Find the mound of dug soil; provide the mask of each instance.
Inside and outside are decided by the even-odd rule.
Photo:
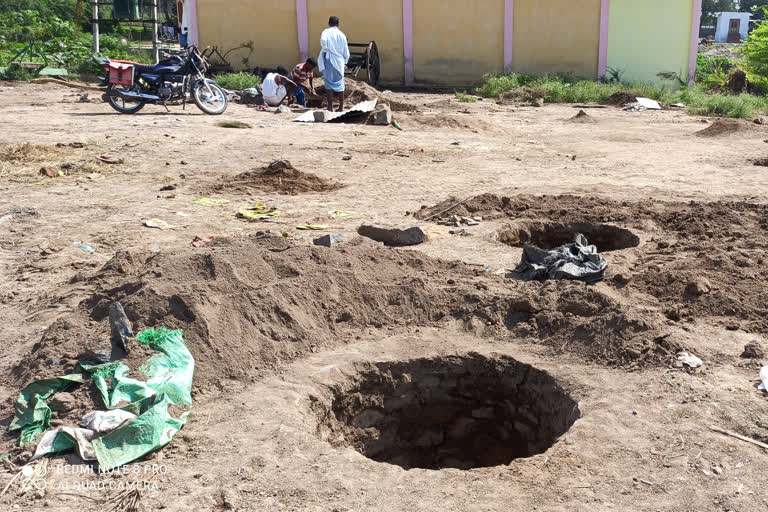
[[[465,130],[471,131],[475,133],[498,131],[500,128],[493,124],[482,120],[472,119],[467,117],[447,115],[414,115],[409,118],[417,123],[435,128]]]
[[[275,192],[288,195],[296,195],[304,193],[333,191],[342,188],[343,184],[328,180],[311,173],[305,173],[294,168],[288,160],[278,160],[261,169],[241,173],[233,178],[229,178],[214,186],[214,191],[233,190],[244,192],[254,189],[270,192]]]
[[[627,104],[635,102],[637,97],[643,95],[629,93],[625,92],[617,92],[601,102],[601,104],[622,107]]]
[[[345,90],[344,94],[345,100],[351,106],[357,103],[377,99],[379,103],[387,104],[393,112],[414,112],[418,110],[416,106],[411,104],[394,100],[383,94],[372,86],[365,82],[354,80],[349,78],[345,78]],[[324,98],[325,90],[324,85],[316,88],[317,95]]]
[[[743,202],[681,203],[653,201],[621,202],[598,198],[566,195],[537,197],[524,195],[509,197],[485,194],[462,201],[452,197],[431,208],[424,208],[414,215],[425,220],[438,211],[444,215],[479,216],[490,219],[507,217],[514,221],[498,233],[498,240],[517,246],[529,240],[546,245],[556,245],[567,241],[567,236],[582,231],[604,251],[632,250],[638,261],[631,273],[623,274],[615,285],[655,298],[659,309],[672,321],[693,321],[704,318],[749,332],[764,332],[768,325],[764,312],[763,291],[768,284],[768,277],[761,270],[768,247],[768,206]]]
[[[57,320],[11,375],[19,386],[33,378],[55,376],[73,369],[79,354],[93,349],[88,345],[108,338],[108,310],[113,301],[120,301],[135,330],[161,325],[184,329],[185,340],[196,359],[195,392],[224,388],[230,378],[246,382],[257,379],[306,354],[347,343],[366,329],[458,325],[482,335],[502,336],[506,332],[517,338],[546,343],[559,351],[566,350],[603,364],[670,364],[678,347],[658,338],[662,315],[638,314],[599,291],[578,282],[526,283],[488,274],[472,266],[429,258],[416,251],[391,250],[359,238],[335,249],[296,245],[289,240],[263,233],[251,237],[219,239],[204,248],[185,248],[165,253],[120,252],[101,269],[82,281],[95,292],[81,304],[80,309]],[[51,356],[61,363],[51,366]]]
[[[566,121],[570,123],[583,124],[592,124],[598,121],[592,117],[583,110],[579,110],[579,112],[573,117]]]
[[[752,132],[757,130],[756,125],[745,120],[733,119],[719,119],[706,128],[696,133],[696,136],[709,138],[716,137],[726,137],[733,134],[747,132]]]

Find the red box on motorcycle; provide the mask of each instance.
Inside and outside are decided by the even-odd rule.
[[[119,85],[132,86],[134,83],[134,65],[132,64],[115,62],[109,62],[109,83]]]

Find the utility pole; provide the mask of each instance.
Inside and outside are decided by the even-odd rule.
[[[152,14],[153,28],[152,32],[153,42],[153,52],[154,62],[157,64],[159,61],[159,48],[160,42],[159,38],[158,21],[158,0],[152,0]]]
[[[93,17],[92,25],[93,45],[93,49],[94,53],[100,53],[99,38],[99,21],[98,4],[98,0],[93,0],[91,1]]]

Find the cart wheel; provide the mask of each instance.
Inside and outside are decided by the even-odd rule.
[[[369,43],[369,44],[364,57],[364,64],[367,69],[369,83],[374,87],[378,84],[380,76],[380,60],[377,45],[374,40]]]

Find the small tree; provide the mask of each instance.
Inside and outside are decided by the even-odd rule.
[[[768,79],[768,21],[763,21],[750,33],[740,52],[745,56],[745,61],[748,71],[764,79]],[[768,12],[768,7],[764,6],[758,9],[764,18]]]

